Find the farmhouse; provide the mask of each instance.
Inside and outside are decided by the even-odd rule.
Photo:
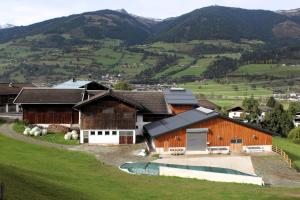
[[[0,83],[0,113],[16,113],[20,112],[19,105],[17,104],[13,104],[13,102],[16,97],[22,89],[24,87],[34,87],[34,85],[30,83]]]
[[[242,107],[240,106],[237,106],[233,107],[229,109],[227,109],[228,115],[229,118],[234,119],[241,120],[242,116],[242,115],[245,111],[246,110]]]
[[[159,153],[171,153],[180,151],[187,153],[212,153],[216,152],[221,153],[236,152],[267,151],[271,151],[272,143],[272,132],[267,131],[251,125],[226,117],[215,111],[201,107],[199,108],[181,113],[177,115],[148,124],[144,126],[146,136],[150,147],[155,151]]]
[[[197,101],[190,91],[182,90],[178,93],[176,89],[164,91],[152,91],[144,92],[101,90],[69,89],[47,88],[24,88],[17,97],[14,102],[23,106],[23,119],[31,123],[47,127],[51,124],[58,124],[70,127],[80,127],[81,143],[102,144],[128,144],[135,143],[136,135],[143,135],[143,128],[145,124],[166,118],[175,115],[178,111],[182,112],[193,109],[197,106]]]
[[[299,127],[300,125],[300,112],[296,113],[294,118],[293,123],[295,127]]]

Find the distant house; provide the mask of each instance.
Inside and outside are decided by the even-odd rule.
[[[146,138],[151,149],[159,153],[171,154],[175,152],[183,152],[187,154],[191,154],[195,153],[199,154],[214,153],[243,152],[272,151],[272,137],[273,133],[255,126],[236,120],[226,117],[215,111],[200,107],[199,108],[178,114],[174,116],[151,123],[144,126]]]
[[[267,106],[259,106],[259,109],[261,112],[259,119],[260,117],[260,121],[263,121],[265,118],[267,113],[270,113],[272,110],[273,109]]]
[[[16,113],[20,112],[19,106],[18,104],[16,105],[12,103],[22,89],[24,87],[34,87],[36,86],[30,83],[0,83],[0,113]]]
[[[293,123],[295,127],[299,127],[300,125],[300,112],[296,113],[296,114],[294,118]]]
[[[108,87],[104,85],[94,81],[82,80],[77,80],[74,78],[72,78],[72,79],[63,83],[53,86],[53,88],[60,89],[78,89],[95,90],[106,90],[110,89]]]
[[[208,100],[204,97],[200,97],[199,99],[198,97],[198,103],[200,107],[202,107],[213,110],[220,110],[221,108],[222,107]]]
[[[240,120],[242,119],[242,115],[245,111],[246,110],[242,107],[240,106],[236,106],[234,107],[233,107],[229,109],[227,109],[228,115],[228,117],[232,119],[236,119]]]
[[[168,107],[173,114],[177,114],[199,107],[198,101],[192,92],[192,91],[182,88],[169,88],[171,89],[166,89],[163,91],[165,98],[166,102],[168,105]]]

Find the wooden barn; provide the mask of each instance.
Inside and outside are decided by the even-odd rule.
[[[25,120],[32,124],[36,124],[44,126],[47,126],[51,124],[59,124],[64,125],[70,127],[79,125],[79,112],[73,109],[76,104],[84,99],[85,90],[75,89],[64,89],[42,88],[23,88],[19,94],[14,101],[15,104],[21,104],[23,111],[23,120]]]
[[[80,133],[81,143],[102,144],[131,144],[135,143],[136,135],[142,135],[143,126],[148,123],[171,116],[168,112],[167,106],[165,102],[163,94],[160,92],[139,92],[117,91],[103,91],[90,98],[77,104],[74,108],[80,112]]]
[[[13,103],[14,100],[19,93],[22,89],[24,87],[34,87],[34,85],[30,83],[0,83],[0,113],[17,113],[21,111],[18,104],[17,105]]]
[[[201,107],[199,108],[178,114],[178,115],[145,125],[144,127],[150,147],[158,153],[170,153],[174,152],[197,153],[218,153],[241,152],[271,151],[272,145],[272,137],[273,133],[255,126],[248,124],[226,117],[215,111]]]

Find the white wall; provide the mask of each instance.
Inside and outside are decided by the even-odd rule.
[[[241,118],[241,116],[243,112],[232,112],[234,111],[228,113],[229,118]]]
[[[83,133],[84,131],[88,131],[89,132],[88,137],[89,144],[110,144],[115,145],[119,144],[119,131],[133,131],[133,143],[134,145],[136,141],[136,137],[135,130],[84,130],[80,130],[80,143],[84,143]],[[98,131],[102,131],[102,135],[98,135]],[[109,135],[105,135],[105,131],[109,131]],[[115,131],[118,133],[115,135],[113,135],[112,132]],[[91,135],[91,132],[94,131],[95,133],[95,135]]]
[[[143,135],[143,126],[149,123],[150,122],[144,122],[143,119],[143,115],[138,114],[137,117],[136,125],[137,127],[136,131],[136,135]]]
[[[185,178],[194,178],[204,180],[214,181],[223,182],[227,182],[242,183],[260,185],[264,185],[264,183],[261,177],[251,176],[238,175],[221,173],[210,172],[193,170],[187,169],[172,168],[168,167],[160,166],[160,175],[167,176],[173,176]]]

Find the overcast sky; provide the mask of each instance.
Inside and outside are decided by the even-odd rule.
[[[186,13],[195,9],[211,5],[217,5],[237,7],[252,9],[257,9],[276,10],[300,8],[300,0],[0,0],[0,24],[10,23],[16,25],[26,25],[52,18],[85,12],[88,11],[92,11],[104,9],[118,9],[125,8],[128,12],[142,16],[162,19],[177,16]]]

